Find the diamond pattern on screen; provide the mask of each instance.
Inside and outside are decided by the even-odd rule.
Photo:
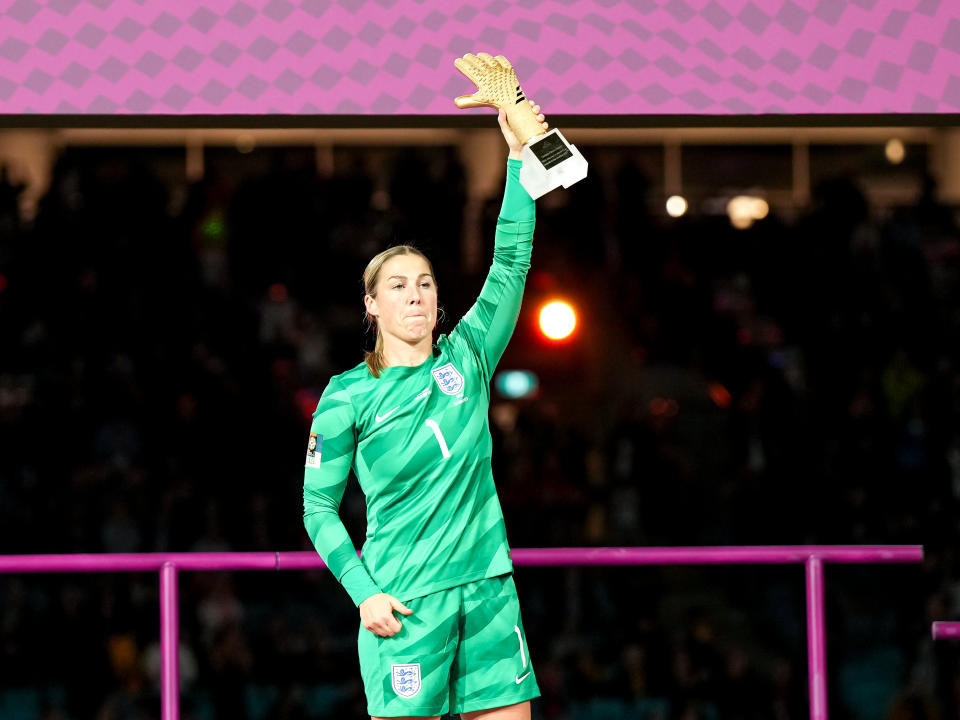
[[[607,66],[613,59],[611,55],[598,46],[594,46],[583,56],[582,61],[590,67],[593,71],[598,71]]]
[[[124,77],[129,70],[130,66],[116,58],[111,57],[96,70],[97,74],[105,78],[112,83],[117,83]]]
[[[132,43],[137,40],[144,31],[146,29],[144,25],[128,17],[122,19],[114,28],[112,33],[123,40],[128,43]],[[55,30],[48,30],[47,33],[56,32]],[[59,35],[66,40],[66,36]]]
[[[438,114],[491,113],[490,109],[456,110],[452,98],[475,90],[452,66],[455,56],[484,50],[514,61],[525,91],[549,113],[648,114],[808,113],[959,112],[960,95],[960,3],[936,0],[897,3],[862,0],[472,0],[454,3],[431,0],[181,0],[0,0],[0,106],[5,113],[135,113],[246,114],[279,113]]]
[[[0,58],[16,63],[25,55],[30,48],[30,45],[15,38],[8,37],[0,43]]]
[[[659,32],[658,36],[671,45],[677,50],[683,52],[690,46],[689,42],[681,35],[672,29],[670,27]]]
[[[795,35],[802,33],[811,14],[801,6],[791,0],[787,0],[781,6],[774,19],[782,26]]]

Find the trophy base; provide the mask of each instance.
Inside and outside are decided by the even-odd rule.
[[[558,129],[553,129],[530,141],[523,149],[520,182],[534,200],[561,185],[565,188],[586,177],[588,164],[578,150],[565,139]]]

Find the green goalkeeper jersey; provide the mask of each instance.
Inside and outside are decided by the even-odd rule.
[[[491,467],[492,442],[488,422],[491,377],[515,327],[530,260],[535,219],[534,202],[519,183],[520,161],[508,160],[506,189],[496,231],[493,263],[478,299],[448,336],[439,336],[431,356],[420,366],[388,366],[376,379],[364,363],[330,379],[313,416],[305,468],[304,493],[304,523],[315,548],[357,605],[379,591],[404,600],[513,571],[505,529]],[[339,517],[339,506],[351,467],[356,475],[367,502],[367,532],[360,559]]]

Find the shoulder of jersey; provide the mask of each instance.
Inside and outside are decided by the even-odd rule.
[[[442,352],[462,352],[463,338],[461,334],[453,335],[442,334],[437,338],[436,347]]]
[[[335,380],[339,382],[341,386],[348,389],[353,384],[366,380],[372,380],[373,376],[370,373],[365,361],[361,361],[359,364],[348,370],[332,377],[331,382]]]
[[[370,373],[365,361],[362,361],[349,370],[330,377],[330,382],[337,381],[343,388],[348,389],[353,385],[359,382],[376,380]],[[436,348],[442,351],[452,348],[455,344],[451,338],[444,333],[437,337]]]

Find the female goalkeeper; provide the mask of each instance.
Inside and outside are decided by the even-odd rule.
[[[493,262],[478,300],[448,335],[432,338],[437,319],[437,282],[426,256],[410,246],[393,247],[372,258],[364,272],[366,314],[377,330],[376,346],[357,367],[331,378],[314,413],[305,465],[304,523],[315,548],[359,608],[361,624],[357,647],[371,717],[436,717],[459,712],[465,720],[529,720],[531,698],[539,696],[521,620],[504,523],[491,470],[491,439],[488,423],[491,377],[515,327],[530,259],[535,218],[534,202],[519,183],[522,147],[500,111],[499,124],[509,149],[505,193],[496,231]],[[337,513],[351,466],[367,499],[367,531],[361,561]],[[547,127],[538,105],[533,107],[537,120]]]

